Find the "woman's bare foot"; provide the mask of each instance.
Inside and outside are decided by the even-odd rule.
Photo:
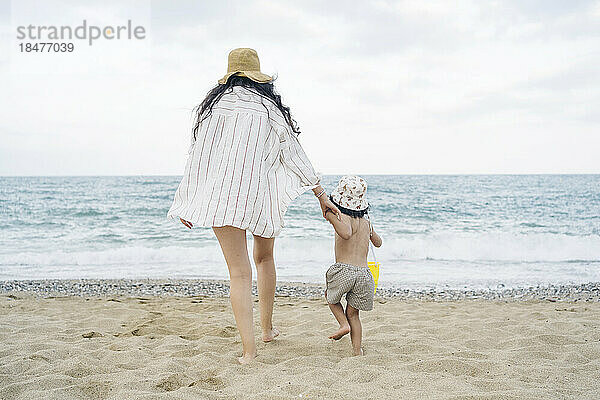
[[[255,359],[257,355],[256,353],[252,354],[247,353],[245,354],[244,354],[240,357],[238,357],[238,361],[241,365],[245,365],[250,363]]]
[[[362,356],[364,355],[364,351],[362,347],[361,348],[357,350],[359,351],[353,350],[353,356]]]
[[[329,336],[330,339],[338,340],[340,339],[347,334],[350,333],[350,329],[351,330],[349,325],[341,325],[339,329],[336,332]]]
[[[263,331],[262,338],[263,342],[268,343],[266,342],[271,342],[274,338],[278,336],[280,333],[278,329],[274,327],[271,328],[271,329],[267,331]]]

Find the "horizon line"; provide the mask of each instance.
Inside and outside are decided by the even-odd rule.
[[[566,176],[589,175],[600,175],[600,172],[580,172],[576,173],[373,173],[359,174],[366,176]],[[57,175],[0,175],[0,178],[14,178],[43,177],[50,178],[69,177],[174,177],[183,176],[183,174],[121,174],[123,175],[105,174]],[[347,173],[329,173],[320,175],[324,176],[340,176],[347,175]]]

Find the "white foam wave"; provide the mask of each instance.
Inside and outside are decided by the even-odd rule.
[[[475,234],[442,232],[428,235],[409,235],[394,239],[389,243],[385,252],[390,259],[413,260],[425,260],[484,261],[539,262],[600,261],[600,235],[576,236],[543,233],[537,234],[491,233],[479,233]]]
[[[532,284],[543,282],[556,282],[600,280],[600,270],[595,262],[600,262],[600,236],[570,236],[554,234],[468,233],[441,232],[427,235],[407,235],[391,239],[384,238],[384,246],[375,252],[384,269],[382,276],[382,284],[409,283],[413,286],[450,284],[454,286],[470,285],[487,286],[497,283]],[[195,247],[173,246],[156,248],[137,246],[106,249],[69,251],[63,250],[17,252],[0,254],[0,279],[83,278],[107,278],[184,277],[226,279],[228,274],[221,251],[216,241],[208,241]],[[333,260],[333,240],[283,237],[276,241],[275,254],[279,280],[321,282],[326,268]],[[248,248],[251,255],[251,241]]]

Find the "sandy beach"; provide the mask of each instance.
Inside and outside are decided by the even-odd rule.
[[[42,296],[38,293],[6,290],[0,295],[0,399],[350,399],[597,399],[600,395],[600,304],[594,301],[533,300],[517,301],[476,299],[443,300],[377,297],[374,311],[363,314],[365,357],[350,357],[349,337],[333,342],[326,337],[336,326],[324,300],[312,295],[297,296],[277,295],[274,318],[282,333],[274,343],[259,343],[259,358],[250,366],[238,366],[236,359],[241,347],[228,299],[222,295],[159,296],[134,294],[66,295]]]

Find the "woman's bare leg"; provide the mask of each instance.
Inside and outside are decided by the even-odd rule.
[[[237,326],[241,337],[243,349],[243,355],[239,358],[239,362],[243,364],[250,362],[256,357],[256,348],[254,336],[251,284],[252,274],[251,267],[246,245],[246,231],[230,226],[224,227],[213,227],[213,229],[222,249],[229,270],[230,280],[230,299]]]
[[[363,355],[362,346],[362,327],[361,322],[359,318],[359,310],[347,304],[346,311],[346,315],[351,329],[350,334],[352,345],[353,351],[353,355]]]
[[[254,235],[254,241],[253,256],[257,270],[257,281],[259,300],[260,314],[262,333],[262,340],[265,342],[271,342],[280,332],[272,326],[272,319],[274,300],[276,285],[276,272],[273,254],[274,238],[264,238]]]

